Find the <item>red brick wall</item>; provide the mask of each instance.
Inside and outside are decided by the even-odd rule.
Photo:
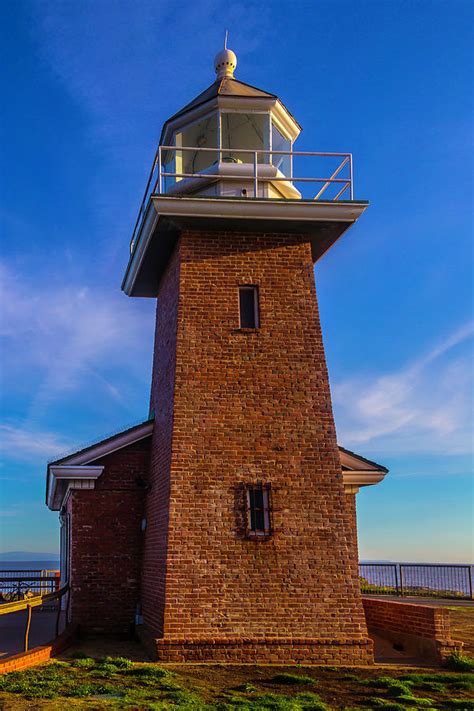
[[[150,489],[147,499],[146,517],[147,523],[144,544],[142,583],[142,599],[145,622],[153,628],[158,636],[163,632],[163,622],[168,546],[168,521],[170,501],[170,480],[171,452],[173,433],[173,417],[178,309],[180,266],[179,254],[175,253],[162,280],[158,297],[153,370],[150,407],[155,413],[155,424],[152,442],[150,464]]]
[[[127,631],[134,623],[136,608],[139,597],[139,589],[141,558],[141,522],[144,512],[145,489],[137,484],[137,477],[147,477],[150,442],[147,438],[94,462],[105,467],[93,490],[72,490],[70,500],[72,522],[71,531],[71,586],[70,619],[73,624],[79,624],[85,628],[112,631]]]
[[[350,493],[345,493],[345,501],[346,509],[350,523],[349,529],[352,535],[352,547],[355,552],[355,554],[352,560],[352,574],[358,578],[359,574],[358,560],[359,562],[358,548],[357,515],[356,502],[356,494]]]
[[[417,646],[423,656],[436,658],[440,661],[454,651],[462,649],[462,643],[451,640],[450,623],[450,615],[449,610],[438,607],[432,607],[389,600],[372,599],[365,597],[363,603],[368,629],[389,639],[412,647]],[[431,644],[422,643],[424,639]],[[413,638],[419,638],[420,642],[416,644],[417,640]]]
[[[341,644],[365,643],[367,635],[356,572],[357,558],[352,520],[345,501],[316,296],[310,243],[298,235],[184,234],[158,296],[157,334],[152,399],[157,414],[152,459],[152,490],[149,497],[147,542],[149,574],[144,600],[145,621],[155,634],[169,640],[266,638],[270,637],[340,640]],[[245,539],[242,485],[260,480],[272,485],[274,535],[267,541]],[[255,284],[259,287],[261,328],[257,331],[238,330],[238,285]],[[162,624],[150,602],[159,600],[151,593],[154,584],[162,585],[166,546],[168,551],[166,575],[166,607]],[[163,532],[168,485],[170,496],[168,541]],[[173,394],[174,338],[176,342],[176,371]]]

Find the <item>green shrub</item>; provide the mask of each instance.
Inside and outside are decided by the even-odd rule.
[[[461,654],[459,652],[455,652],[448,657],[445,661],[445,667],[454,671],[474,671],[474,659]]]
[[[76,659],[73,663],[73,666],[78,668],[87,669],[91,669],[94,667],[96,663],[95,659],[88,657],[81,657]]]

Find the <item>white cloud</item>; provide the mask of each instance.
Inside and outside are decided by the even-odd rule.
[[[398,454],[420,452],[446,454],[465,454],[472,451],[472,395],[473,373],[472,360],[462,347],[474,334],[474,322],[470,322],[451,334],[426,354],[418,358],[404,368],[369,379],[353,377],[333,386],[333,398],[340,441],[347,446],[370,445],[371,451],[381,451],[387,454]]]
[[[71,447],[71,443],[52,432],[25,429],[7,424],[0,424],[0,434],[2,447],[7,455],[12,457],[16,460],[23,461],[35,461],[39,458],[50,458],[63,452],[67,449]]]
[[[72,397],[71,393],[87,388],[97,397],[106,397],[123,404],[123,397],[119,383],[128,385],[129,381],[144,383],[149,377],[153,324],[151,311],[144,301],[138,303],[124,297],[116,290],[110,291],[78,285],[48,284],[39,286],[37,280],[16,274],[6,267],[0,267],[0,335],[2,339],[2,358],[4,391],[22,393],[26,390],[29,404],[29,418],[36,421],[52,401]],[[126,373],[119,378],[114,374],[118,370]]]

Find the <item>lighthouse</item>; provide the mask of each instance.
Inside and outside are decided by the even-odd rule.
[[[131,241],[131,252],[121,288],[128,296],[157,299],[149,417],[140,425],[48,465],[47,504],[62,514],[62,578],[71,586],[70,619],[88,629],[124,629],[132,626],[156,659],[167,661],[298,662],[342,664],[367,663],[374,659],[359,591],[355,498],[359,488],[382,481],[387,469],[338,446],[316,294],[314,264],[360,218],[368,203],[354,199],[351,154],[297,151],[295,144],[302,127],[278,96],[236,79],[236,54],[225,46],[214,61],[215,79],[209,87],[165,122]]]
[[[158,150],[155,182],[142,212],[123,286],[127,295],[158,298],[151,403],[154,426],[143,560],[142,612],[146,634],[162,659],[316,660],[333,659],[365,661],[372,656],[358,588],[357,555],[337,444],[312,265],[363,212],[367,204],[353,201],[304,199],[293,178],[296,159],[293,148],[301,128],[279,97],[239,81],[234,76],[238,58],[226,48],[216,58],[214,83],[164,124]],[[350,177],[335,186],[347,185],[346,198],[350,198]],[[312,186],[316,195],[324,183]]]

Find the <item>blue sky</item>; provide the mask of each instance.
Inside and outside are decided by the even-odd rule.
[[[472,191],[472,4],[466,1],[436,2],[235,2],[228,6],[214,0],[159,2],[104,1],[57,2],[3,2],[1,45],[9,71],[2,74],[1,263],[1,434],[2,438],[0,550],[54,551],[57,547],[57,516],[43,505],[46,460],[136,422],[147,416],[153,334],[153,302],[125,297],[120,290],[131,232],[163,121],[213,81],[212,57],[221,47],[225,27],[230,31],[229,44],[239,56],[236,77],[279,95],[305,129],[296,145],[300,150],[351,151],[354,155],[356,197],[372,202],[363,217],[315,268],[339,441],[344,446],[387,465],[392,471],[382,485],[361,491],[358,500],[361,558],[459,562],[472,561],[472,348],[473,344],[471,195]]]

